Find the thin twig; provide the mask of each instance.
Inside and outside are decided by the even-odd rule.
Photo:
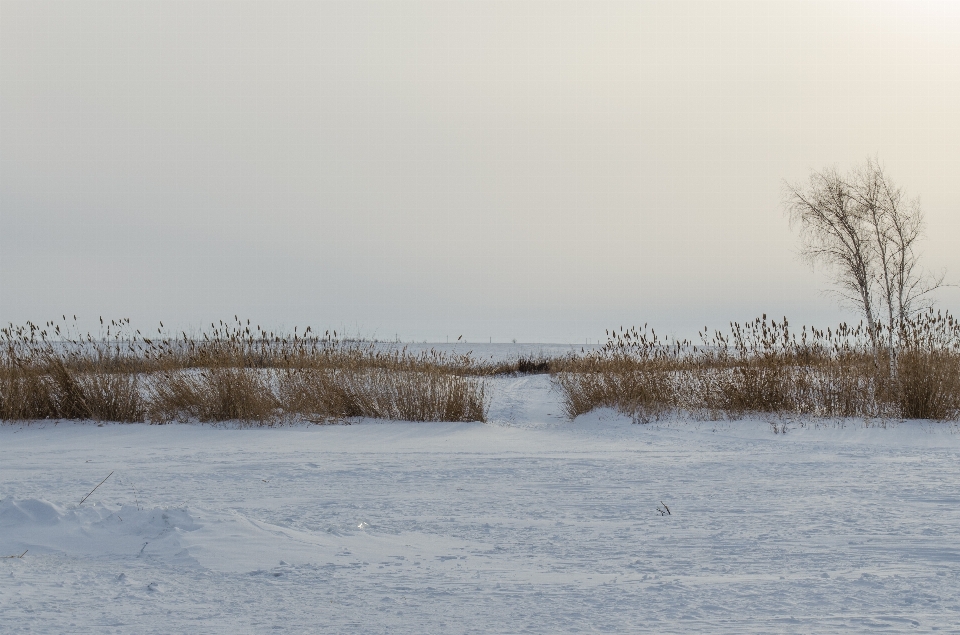
[[[25,550],[22,554],[18,555],[3,556],[2,558],[7,559],[22,559],[24,556],[29,550]]]
[[[82,504],[88,497],[114,473],[114,471],[110,471],[112,472],[106,476],[93,490],[85,496],[81,500],[78,506]]]

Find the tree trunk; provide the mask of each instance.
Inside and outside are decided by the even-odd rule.
[[[879,367],[879,355],[878,332],[876,323],[873,314],[868,291],[865,287],[861,287],[861,292],[864,312],[867,322],[867,324],[873,349],[875,367]]]

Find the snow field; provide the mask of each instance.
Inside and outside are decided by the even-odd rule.
[[[0,560],[0,633],[158,633],[363,632],[367,633],[744,632],[959,632],[960,616],[960,432],[955,425],[912,422],[865,428],[862,422],[789,422],[786,435],[773,434],[767,421],[637,424],[607,411],[566,422],[547,377],[493,379],[489,425],[362,421],[351,425],[258,429],[43,422],[0,426],[0,556],[28,554]],[[113,469],[115,473],[80,507],[76,503]],[[661,517],[655,510],[662,500],[673,514]]]

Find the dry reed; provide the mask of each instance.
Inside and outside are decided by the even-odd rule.
[[[235,318],[234,324],[211,324],[211,329],[197,337],[164,335],[160,328],[157,337],[148,337],[129,327],[129,320],[102,322],[106,332],[95,337],[57,324],[10,326],[0,331],[0,419],[14,420],[54,418],[165,422],[191,420],[206,421],[237,420],[265,424],[298,419],[325,420],[355,416],[424,421],[483,421],[487,415],[483,376],[491,370],[475,363],[469,355],[448,355],[433,351],[417,354],[379,347],[375,343],[340,339],[328,332],[321,336],[307,332],[288,335],[269,333]]]
[[[595,354],[571,361],[555,377],[570,419],[598,407],[612,407],[643,422],[671,413],[685,413],[700,418],[737,418],[752,414],[803,415],[818,417],[884,417],[904,419],[956,419],[960,414],[960,324],[950,316],[930,311],[899,324],[894,335],[896,367],[887,365],[888,349],[875,349],[865,327],[842,324],[835,330],[801,329],[799,336],[790,330],[788,321],[777,322],[764,317],[743,325],[732,323],[729,333],[701,333],[702,345],[696,346],[687,341],[667,343],[659,339],[654,331],[630,329],[614,332],[605,347]]]
[[[732,323],[729,332],[701,332],[702,344],[662,341],[653,330],[619,329],[597,353],[565,357],[523,356],[511,361],[496,362],[431,351],[417,354],[368,342],[338,338],[336,332],[279,334],[239,321],[215,324],[198,336],[145,336],[129,327],[129,320],[110,321],[96,337],[53,323],[0,328],[0,420],[21,420],[54,418],[160,422],[241,420],[266,425],[289,420],[325,421],[353,417],[425,421],[484,421],[487,407],[485,377],[502,374],[550,373],[560,390],[566,414],[572,418],[599,407],[611,407],[644,421],[682,412],[698,418],[734,418],[756,413],[820,417],[915,418],[943,420],[960,418],[960,324],[949,315],[927,312],[899,325],[894,336],[871,338],[863,326],[792,331],[786,319],[781,322],[760,318],[743,325]],[[887,364],[889,349],[873,349],[872,341],[895,342],[895,366]]]

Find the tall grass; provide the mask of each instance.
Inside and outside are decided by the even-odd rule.
[[[473,362],[469,355],[448,355],[433,351],[415,354],[402,350],[384,350],[373,343],[336,338],[336,333],[312,334],[311,329],[287,335],[264,331],[236,318],[232,325],[221,321],[196,337],[164,335],[160,328],[156,337],[148,337],[130,327],[129,320],[105,322],[103,334],[80,336],[74,328],[59,324],[12,326],[0,330],[0,419],[13,420],[54,418],[165,422],[189,420],[208,421],[238,420],[264,424],[300,419],[316,421],[358,416],[421,421],[484,421],[487,406],[483,376],[491,369]]]
[[[792,331],[786,318],[781,322],[760,318],[743,325],[732,323],[727,333],[702,331],[700,346],[687,341],[666,343],[648,328],[614,331],[601,351],[570,362],[555,377],[568,416],[572,418],[598,407],[612,407],[644,421],[679,412],[706,418],[735,418],[755,413],[805,415],[820,417],[863,417],[916,418],[946,420],[960,417],[960,324],[950,316],[930,311],[898,325],[893,338],[878,339],[896,343],[894,373],[887,362],[889,349],[876,349],[865,327],[842,324],[836,329]]]
[[[0,420],[58,418],[109,420],[127,422],[143,420],[146,406],[141,390],[141,377],[117,365],[118,342],[70,341],[47,341],[46,332],[32,324],[21,327],[10,326],[0,331]]]
[[[280,375],[279,390],[285,401],[293,405],[296,410],[308,416],[324,418],[354,417],[358,416],[400,420],[431,421],[481,421],[485,419],[485,388],[483,383],[467,377],[430,370],[405,370],[380,368],[364,369],[307,369],[286,370]]]
[[[355,417],[424,421],[484,421],[487,409],[486,377],[499,374],[550,373],[560,390],[566,414],[572,418],[599,407],[612,407],[643,421],[679,413],[701,418],[736,418],[755,413],[825,417],[956,419],[960,416],[960,323],[949,315],[928,312],[897,325],[897,332],[872,339],[864,327],[842,324],[835,329],[791,329],[788,322],[759,318],[743,325],[732,323],[728,331],[701,332],[701,343],[662,341],[651,328],[619,330],[595,353],[561,357],[527,356],[496,362],[432,350],[420,353],[336,336],[336,332],[277,334],[240,321],[215,323],[199,335],[141,334],[127,320],[104,322],[102,333],[82,335],[67,324],[10,326],[0,330],[0,420],[59,418],[157,422],[238,420],[267,425],[290,420],[325,421]],[[873,341],[894,342],[894,365],[888,364],[890,349],[874,348]]]

